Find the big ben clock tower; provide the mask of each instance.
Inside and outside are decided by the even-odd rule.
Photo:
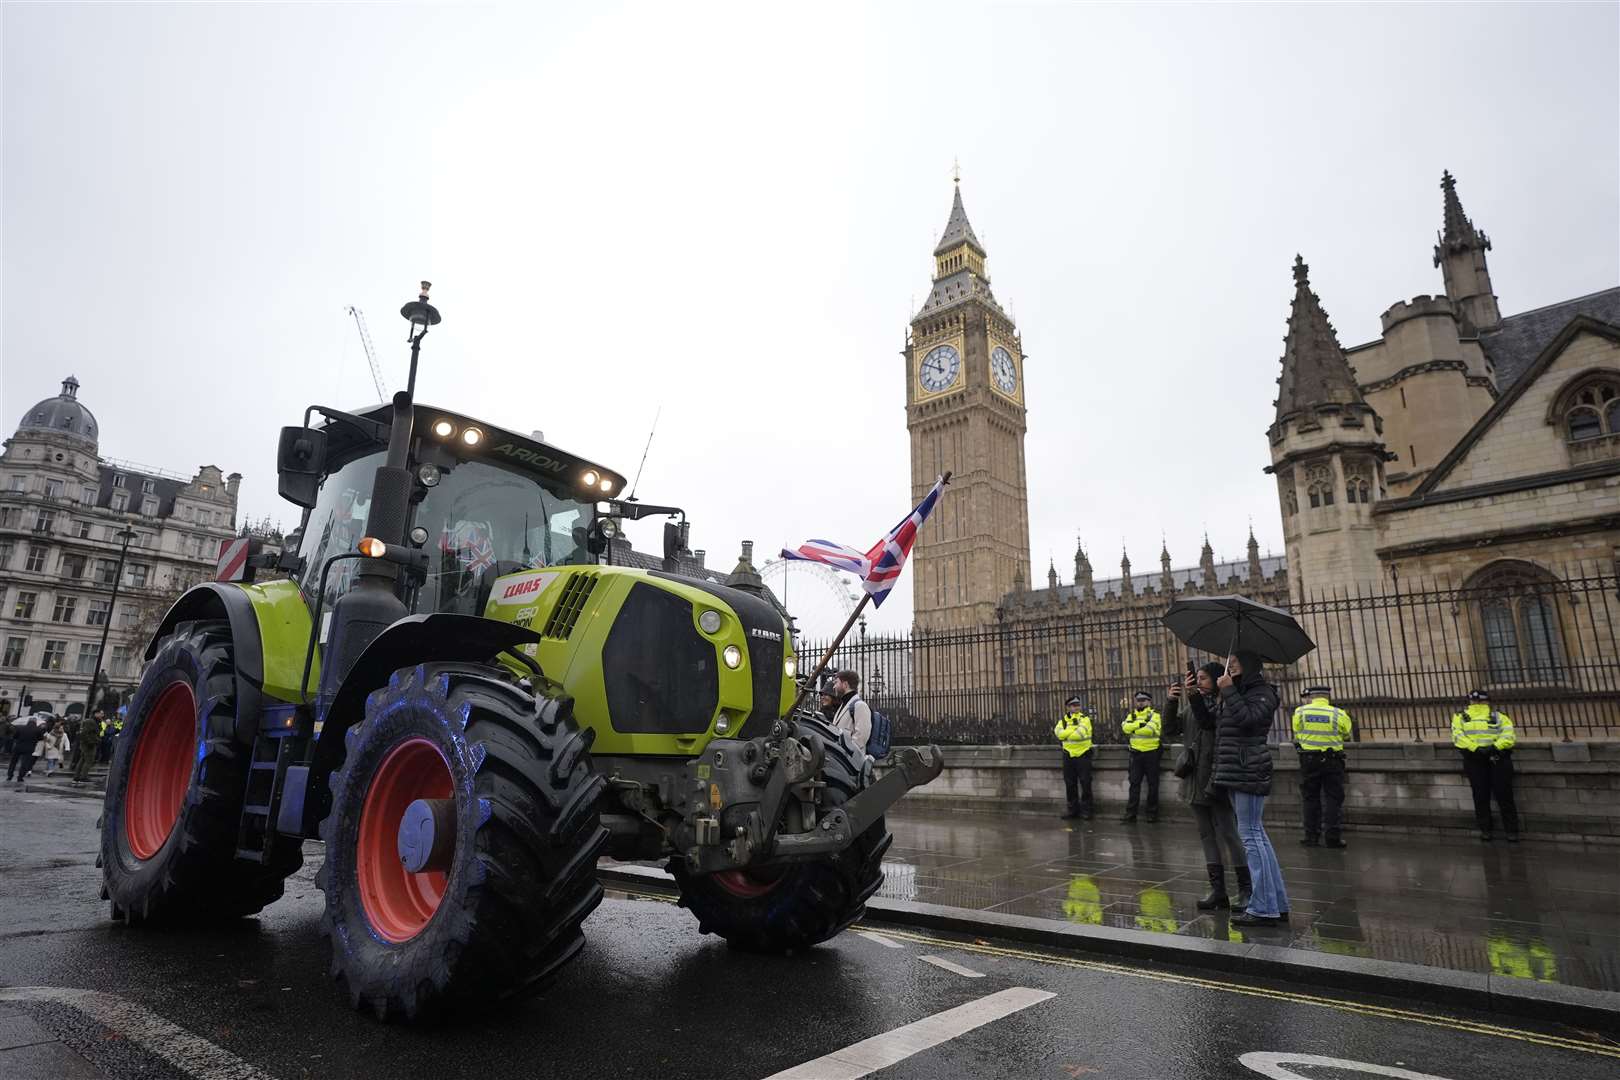
[[[1007,593],[1030,580],[1028,505],[1024,450],[1026,426],[1024,356],[1018,331],[991,292],[984,250],[967,219],[958,183],[946,229],[934,252],[935,270],[929,295],[913,319],[904,353],[913,499],[920,500],[942,471],[955,472],[934,519],[920,532],[912,558],[915,626],[928,631],[993,625],[997,605]]]

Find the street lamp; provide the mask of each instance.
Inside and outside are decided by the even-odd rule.
[[[112,621],[115,616],[116,602],[129,544],[137,535],[130,527],[130,521],[126,517],[123,528],[115,535],[122,541],[117,567],[112,585],[112,591],[95,666],[86,700],[86,715],[93,715],[95,708],[95,699],[102,671],[102,665]]]
[[[885,690],[885,681],[880,667],[874,670],[871,682],[874,695],[882,695]]]

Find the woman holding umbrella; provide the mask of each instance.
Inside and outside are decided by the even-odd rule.
[[[1234,653],[1216,684],[1220,695],[1213,785],[1226,790],[1233,805],[1251,879],[1251,896],[1247,911],[1231,920],[1235,926],[1280,925],[1288,920],[1289,902],[1275,851],[1263,824],[1264,804],[1271,790],[1272,758],[1266,738],[1280,703],[1276,690],[1265,680],[1259,656],[1246,650]]]

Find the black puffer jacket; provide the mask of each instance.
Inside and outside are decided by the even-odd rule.
[[[1279,700],[1277,692],[1265,679],[1263,673],[1257,671],[1242,675],[1234,685],[1221,691],[1217,725],[1213,786],[1258,795],[1270,795],[1273,764],[1266,737],[1276,716]]]

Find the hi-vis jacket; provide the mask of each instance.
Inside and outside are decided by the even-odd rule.
[[[1343,751],[1343,740],[1351,734],[1352,722],[1347,712],[1331,704],[1326,696],[1317,695],[1309,703],[1294,710],[1291,726],[1294,740],[1302,752]]]
[[[1159,748],[1162,729],[1162,720],[1160,714],[1149,706],[1145,709],[1133,711],[1122,724],[1121,731],[1130,737],[1129,742],[1130,749],[1134,751],[1151,751]]]
[[[1054,727],[1054,734],[1060,741],[1065,752],[1072,757],[1080,757],[1093,749],[1092,737],[1093,733],[1091,718],[1081,711],[1076,711],[1061,718]]]
[[[1489,749],[1510,750],[1516,743],[1512,722],[1506,714],[1494,710],[1487,702],[1472,703],[1462,712],[1454,714],[1452,721],[1452,741],[1460,750],[1471,751]]]

